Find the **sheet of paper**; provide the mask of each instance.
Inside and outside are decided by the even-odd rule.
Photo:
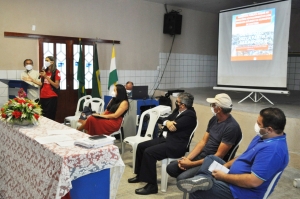
[[[71,146],[75,146],[74,141],[75,140],[70,140],[72,141],[60,141],[55,143],[59,145],[59,146],[66,147]]]
[[[210,166],[209,166],[208,170],[212,172],[214,170],[220,170],[226,173],[230,172],[228,171],[230,170],[219,163],[215,161],[214,160]]]
[[[57,142],[66,141],[70,141],[74,139],[69,136],[65,135],[51,135],[53,136],[38,137],[34,139],[41,144],[55,143]]]
[[[47,134],[50,135],[62,135],[73,134],[78,133],[80,132],[75,129],[69,129],[59,130],[55,130],[47,129]]]

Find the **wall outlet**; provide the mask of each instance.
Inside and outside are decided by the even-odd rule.
[[[157,66],[157,70],[159,71],[160,70],[160,66]]]
[[[35,25],[32,25],[32,31],[35,31],[36,27]]]

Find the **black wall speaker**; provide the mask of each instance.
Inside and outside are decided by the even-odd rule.
[[[182,16],[177,12],[171,12],[164,15],[164,22],[163,33],[166,34],[174,35],[177,34],[181,34]]]

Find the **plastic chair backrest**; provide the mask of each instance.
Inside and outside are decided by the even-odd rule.
[[[80,109],[81,110],[83,110],[84,104],[87,100],[91,99],[93,97],[90,95],[86,95],[82,97],[78,100],[77,105],[77,107],[75,112],[75,116],[78,115],[82,114],[81,113]],[[80,106],[82,102],[83,100],[83,107],[80,107]]]
[[[263,199],[267,199],[272,189],[274,188],[275,184],[275,183],[277,179],[280,175],[282,172],[283,171],[281,171],[277,173],[273,178],[266,191],[264,195]]]
[[[196,125],[192,133],[191,133],[187,147],[187,152],[189,152],[189,148],[192,140],[194,136],[194,134],[198,126],[198,120],[196,120]]]
[[[241,138],[237,145],[235,145],[235,146],[231,152],[227,160],[224,160],[228,162],[229,161],[234,158],[234,156],[236,152],[239,147],[240,143],[242,142],[243,136],[242,134],[241,137]]]
[[[105,103],[103,99],[99,98],[92,98],[90,99],[84,103],[84,106],[87,106],[91,105],[92,112],[93,111],[95,111],[97,113],[102,113],[104,111],[104,107]]]
[[[153,138],[153,134],[155,126],[160,115],[159,111],[150,109],[145,111],[144,111],[141,116],[140,119],[137,135],[135,136],[141,136],[142,126],[143,126],[143,122],[145,115],[149,114],[150,117],[147,129],[145,135],[146,136]]]

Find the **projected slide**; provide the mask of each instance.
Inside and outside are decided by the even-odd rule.
[[[231,51],[231,61],[237,61],[260,60],[273,60],[274,31],[275,21],[275,8],[271,8],[257,11],[234,15],[232,17],[232,28]]]

